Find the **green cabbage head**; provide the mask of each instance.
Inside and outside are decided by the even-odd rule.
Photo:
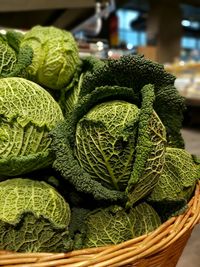
[[[191,154],[184,149],[167,147],[165,155],[165,161],[162,174],[159,179],[157,183],[148,197],[148,201],[150,201],[158,210],[165,220],[170,216],[176,215],[181,213],[187,206],[187,204],[192,195],[195,188],[196,183],[199,178],[198,165],[194,160]]]
[[[21,47],[28,46],[32,48],[33,52],[33,57],[31,65],[28,66],[27,70],[28,74],[28,78],[42,85],[51,89],[60,89],[65,87],[69,83],[73,76],[75,72],[79,59],[78,48],[76,43],[71,33],[67,31],[51,26],[52,27],[35,26],[30,30],[26,33],[21,44]]]
[[[150,232],[157,228],[161,223],[160,219],[157,213],[151,206],[144,202],[143,202],[130,209],[130,211],[126,211],[121,207],[116,205],[101,209],[97,209],[93,211],[86,216],[84,228],[82,238],[82,247],[95,247],[104,246],[110,244],[117,244]]]
[[[0,79],[0,174],[3,176],[15,176],[32,171],[33,170],[48,166],[52,161],[52,157],[49,148],[52,139],[48,135],[49,131],[55,127],[57,123],[63,120],[63,114],[58,104],[47,91],[35,83],[22,78],[12,77],[14,78],[4,78]]]
[[[72,113],[62,125],[53,131],[53,141],[52,146],[56,154],[56,159],[54,163],[54,167],[79,190],[88,193],[92,193],[96,199],[108,199],[114,201],[127,198],[127,206],[131,206],[150,192],[157,182],[162,172],[164,161],[166,138],[165,128],[160,119],[153,108],[154,96],[154,86],[149,84],[142,88],[142,93],[139,100],[133,93],[132,89],[123,87],[113,86],[99,87],[81,99]]]
[[[71,212],[68,204],[60,194],[51,186],[45,182],[19,178],[15,178],[0,182],[0,249],[28,252],[41,251],[65,251],[70,249],[70,241],[68,237],[68,228]]]

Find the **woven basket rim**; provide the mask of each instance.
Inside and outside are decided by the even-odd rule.
[[[18,267],[48,267],[52,266],[75,267],[108,267],[127,266],[142,259],[159,253],[166,249],[180,238],[187,232],[192,230],[196,224],[200,222],[200,180],[196,186],[194,195],[188,204],[188,208],[185,213],[175,217],[173,217],[168,220],[151,233],[129,240],[119,244],[102,247],[77,250],[65,253],[22,253],[18,252],[0,251],[0,266],[9,267],[13,266]]]

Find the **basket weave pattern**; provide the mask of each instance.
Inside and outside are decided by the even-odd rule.
[[[129,240],[120,244],[97,248],[84,249],[65,253],[17,253],[5,251],[0,251],[0,266],[9,267],[49,267],[53,266],[66,267],[117,267],[121,266],[132,267],[175,267],[195,225],[200,221],[200,182],[196,187],[195,193],[193,197],[189,202],[187,211],[183,214],[172,218],[167,221],[154,231],[147,235],[144,235],[134,239]]]

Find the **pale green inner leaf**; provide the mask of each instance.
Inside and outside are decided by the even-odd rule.
[[[135,149],[135,138],[137,138],[137,121],[139,110],[135,105],[124,101],[118,101],[117,100],[100,104],[91,109],[85,117],[78,123],[76,131],[76,139],[75,154],[81,166],[89,173],[92,178],[97,180],[108,187],[108,188],[120,190],[125,188],[131,172]],[[132,131],[127,136],[126,129],[130,124],[133,125]]]

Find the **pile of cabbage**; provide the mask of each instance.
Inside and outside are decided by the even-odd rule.
[[[175,77],[165,71],[162,65],[150,61],[139,55],[129,55],[116,60],[112,59],[102,60],[91,56],[80,59],[77,43],[70,32],[53,27],[35,26],[24,34],[14,31],[9,31],[4,35],[0,35],[0,242],[0,249],[28,252],[40,252],[45,251],[58,252],[116,244],[151,232],[169,218],[187,211],[187,204],[193,195],[196,183],[200,175],[200,160],[185,150],[181,131],[184,108],[184,100],[174,86]]]

